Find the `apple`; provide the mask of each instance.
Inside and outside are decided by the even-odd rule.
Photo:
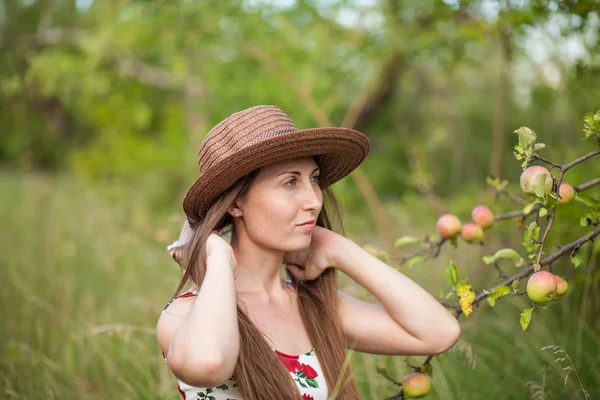
[[[463,239],[467,242],[474,242],[472,241],[482,242],[484,234],[482,229],[479,225],[472,223],[468,223],[463,225],[461,231],[461,235]]]
[[[429,393],[431,386],[431,378],[429,375],[419,372],[414,372],[407,375],[403,378],[402,384],[402,388],[406,397],[411,398],[420,398],[425,396]]]
[[[539,271],[532,274],[527,283],[527,293],[529,298],[536,303],[543,304],[553,300],[557,290],[557,283],[555,275],[547,271]]]
[[[522,190],[526,193],[535,193],[533,185],[535,178],[538,174],[544,174],[546,178],[544,184],[543,188],[546,193],[552,190],[553,180],[552,176],[549,171],[545,168],[541,166],[531,166],[524,170],[520,177],[520,185]]]
[[[455,215],[451,214],[445,214],[440,216],[438,220],[436,225],[438,234],[444,239],[448,239],[453,237],[457,235],[461,230],[461,223],[459,219]]]
[[[569,203],[574,197],[575,195],[575,190],[572,185],[571,185],[567,183],[561,183],[560,187],[559,188],[559,194],[558,203],[563,204]]]
[[[555,300],[558,300],[564,297],[568,289],[568,284],[566,280],[560,276],[554,275],[557,284],[557,288],[555,296]]]
[[[473,221],[483,229],[487,229],[493,225],[494,221],[494,217],[490,209],[483,205],[479,205],[474,207],[471,214]]]

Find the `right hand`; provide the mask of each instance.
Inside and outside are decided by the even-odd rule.
[[[234,273],[236,272],[237,262],[234,253],[233,249],[229,243],[219,235],[217,231],[212,231],[207,241],[207,260],[211,255],[218,254],[223,256],[225,260],[227,260]]]

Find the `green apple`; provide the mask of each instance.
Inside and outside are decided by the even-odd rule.
[[[527,293],[530,299],[536,303],[543,304],[553,300],[557,290],[557,282],[554,275],[548,271],[539,271],[532,274],[527,283]]]
[[[431,376],[420,372],[414,372],[407,375],[403,378],[402,384],[402,388],[406,397],[411,398],[420,398],[425,396],[429,393],[431,386]]]
[[[552,191],[553,180],[552,176],[549,171],[545,168],[541,166],[531,166],[524,170],[520,177],[520,184],[521,188],[525,193],[529,193],[531,194],[535,193],[534,186],[533,186],[535,178],[539,173],[545,175],[545,179],[543,187],[545,193]]]

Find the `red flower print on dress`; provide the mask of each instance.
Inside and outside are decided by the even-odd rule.
[[[308,378],[312,379],[316,378],[318,374],[317,373],[310,365],[305,364],[301,364],[299,368],[298,369],[302,372],[303,372],[305,377]]]
[[[302,399],[305,400],[314,400],[314,397],[310,395],[304,394],[303,393]]]
[[[299,356],[295,356],[283,355],[278,353],[280,359],[288,371],[293,373],[300,368],[300,364],[298,360]]]

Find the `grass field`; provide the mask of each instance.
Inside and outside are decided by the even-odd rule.
[[[138,185],[91,185],[70,177],[18,175],[5,172],[0,175],[0,298],[2,321],[0,332],[0,399],[179,399],[174,379],[161,357],[153,332],[157,318],[176,286],[179,274],[176,264],[169,258],[165,248],[178,234],[181,219],[175,216]],[[510,296],[499,300],[493,309],[484,303],[463,323],[463,336],[454,349],[434,359],[434,379],[430,399],[583,399],[582,386],[594,398],[600,398],[600,307],[598,257],[592,257],[591,265],[583,265],[568,278],[572,290],[564,301],[545,310],[535,309],[529,331],[523,332],[518,323],[520,311],[528,305],[527,298]],[[385,357],[353,353],[352,361],[363,399],[380,399],[395,393],[395,387],[375,372],[376,367],[385,367],[391,375],[400,378],[408,371],[404,357]],[[405,271],[408,275],[435,293],[443,288],[442,259]],[[456,263],[463,264],[480,255],[475,249],[454,255]],[[570,359],[554,362],[566,355],[540,349],[548,345],[558,345],[565,349]],[[342,279],[345,290],[361,293],[348,279]],[[410,362],[417,365],[423,358],[413,357]],[[404,227],[407,232],[417,227]]]

